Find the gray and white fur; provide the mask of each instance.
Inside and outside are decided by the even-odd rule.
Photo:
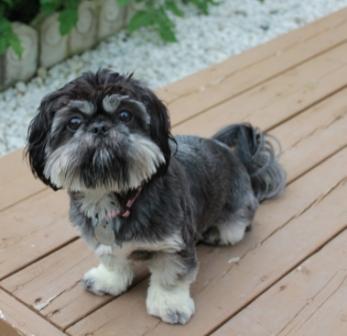
[[[109,70],[101,70],[96,73],[86,73],[44,98],[37,114],[29,127],[27,152],[33,173],[54,189],[66,189],[70,197],[70,218],[88,244],[100,258],[100,265],[84,274],[83,285],[90,291],[99,295],[107,294],[118,295],[127,290],[133,279],[133,263],[142,262],[147,264],[151,274],[146,303],[148,313],[172,324],[185,324],[193,315],[195,308],[190,293],[190,286],[196,277],[198,265],[195,245],[200,242],[215,245],[233,245],[241,241],[250,227],[259,202],[276,196],[283,190],[285,183],[285,173],[278,163],[267,135],[248,124],[230,125],[209,139],[192,136],[181,136],[173,137],[170,133],[170,122],[166,107],[153,92],[130,76],[123,76]],[[100,227],[101,222],[109,231],[110,244],[101,241],[95,233]],[[128,216],[114,215],[123,213],[125,205],[129,200],[133,200]]]

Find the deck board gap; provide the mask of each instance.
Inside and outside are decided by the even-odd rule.
[[[36,196],[45,191],[49,189],[48,188],[43,186],[43,188],[42,189],[35,192],[26,196],[26,197],[19,199],[13,203],[4,207],[0,209],[0,213],[10,209],[15,206],[25,201],[26,201],[31,198]]]
[[[327,161],[331,158],[336,155],[340,152],[347,148],[347,144],[339,148],[327,156],[322,160],[321,160],[308,169],[304,171],[297,176],[290,180],[290,183],[292,183],[296,181],[311,171],[315,169],[322,164]]]
[[[277,123],[276,123],[265,129],[266,132],[269,132],[278,127],[293,119],[299,115],[312,108],[318,105],[328,99],[331,98],[347,88],[347,84],[346,84],[342,86],[322,97],[310,104],[299,110],[295,113],[291,115]]]
[[[45,258],[72,243],[76,241],[81,238],[78,236],[76,236],[66,241],[62,244],[56,247],[42,255],[25,264],[13,271],[9,273],[2,277],[0,277],[0,282],[8,278],[24,269],[37,262]]]

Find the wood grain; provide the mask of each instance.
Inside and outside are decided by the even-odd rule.
[[[253,123],[259,127],[265,129],[284,122],[289,118],[294,116],[301,111],[341,89],[346,85],[347,67],[347,60],[345,57],[347,50],[347,43],[336,48],[315,58],[308,62],[290,70],[279,77],[272,79],[261,85],[217,106],[198,116],[179,125],[175,129],[178,134],[185,134],[190,133],[195,129],[199,129],[199,135],[206,136],[217,131],[222,127],[230,123],[245,121]]]
[[[25,163],[24,155],[22,150],[18,150],[0,158],[0,190],[7,190],[4,192],[0,193],[0,211],[24,199],[45,189],[44,184],[33,178],[29,166]]]
[[[288,180],[291,181],[310,169],[327,157],[347,144],[347,108],[346,103],[347,89],[344,89],[335,95],[327,99],[302,113],[271,131],[270,134],[279,139],[282,150],[280,161],[286,168],[288,175]]]
[[[0,336],[21,336],[23,335],[28,336],[65,336],[66,334],[62,332],[17,301],[2,290],[0,290],[0,310],[1,314],[0,319]]]
[[[57,251],[1,282],[0,285],[7,289],[15,296],[22,299],[36,310],[53,322],[63,328],[71,324],[77,319],[113,299],[108,296],[101,297],[90,294],[83,289],[80,283],[80,279],[86,271],[98,264],[96,255],[88,249],[83,241],[78,240]],[[144,278],[147,273],[142,265],[138,265],[135,269],[135,275],[134,284],[138,283]]]
[[[62,245],[75,237],[77,233],[72,227],[68,220],[68,204],[67,195],[63,192],[55,193],[52,191],[47,190],[32,197],[2,212],[0,226],[1,233],[0,244],[0,277],[2,278]]]
[[[347,335],[347,307],[346,303],[347,291],[347,231],[345,231],[317,253],[313,255],[247,307],[213,334],[213,336],[235,335],[260,336],[274,335],[279,336],[304,336]]]

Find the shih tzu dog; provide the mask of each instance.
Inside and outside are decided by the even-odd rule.
[[[151,275],[146,302],[148,313],[154,315],[171,324],[185,324],[194,313],[194,302],[190,295],[190,286],[195,279],[197,272],[196,244],[200,242],[215,245],[233,245],[241,241],[249,228],[259,203],[280,193],[285,186],[285,174],[275,157],[274,151],[266,135],[247,123],[228,126],[209,139],[192,136],[171,136],[167,109],[154,93],[130,76],[123,76],[109,70],[101,70],[96,73],[86,73],[44,98],[29,128],[27,152],[33,173],[53,189],[66,189],[70,197],[70,219],[88,244],[100,258],[100,265],[86,272],[82,282],[86,289],[98,295],[108,294],[116,296],[127,290],[133,279],[133,263],[144,262],[149,268]]]

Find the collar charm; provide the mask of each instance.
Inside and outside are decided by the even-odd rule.
[[[101,221],[98,221],[95,227],[94,232],[95,238],[100,244],[107,245],[113,245],[115,242],[115,234],[113,229],[112,220],[105,220]]]

